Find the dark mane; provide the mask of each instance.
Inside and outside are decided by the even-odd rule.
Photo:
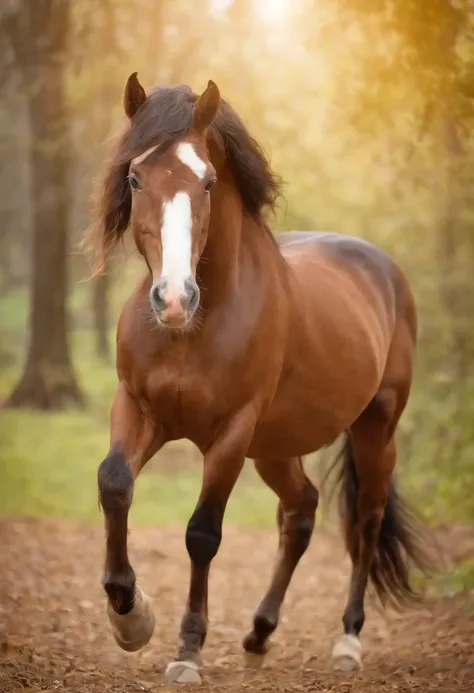
[[[186,135],[190,127],[197,96],[185,85],[169,87],[157,87],[149,92],[147,100],[138,110],[131,123],[118,142],[99,193],[96,223],[89,233],[89,239],[101,252],[100,266],[102,266],[108,251],[119,241],[130,223],[131,197],[127,179],[130,162],[133,158],[158,142],[161,152]],[[219,112],[211,130],[211,136],[216,145],[223,149],[245,209],[253,218],[260,218],[267,209],[274,210],[276,201],[280,193],[281,179],[272,172],[268,161],[261,147],[250,135],[239,117],[228,103],[222,99]]]

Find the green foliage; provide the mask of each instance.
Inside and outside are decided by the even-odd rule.
[[[468,559],[461,562],[454,566],[451,570],[426,578],[417,573],[412,575],[413,584],[418,589],[426,594],[445,597],[452,597],[460,592],[469,591],[474,588],[474,559]]]
[[[438,583],[440,586],[439,588],[451,596],[458,592],[472,589],[474,586],[474,560],[470,560],[464,561],[455,567],[453,571],[447,576],[444,579],[440,578]]]
[[[1,433],[0,454],[2,461],[2,483],[0,489],[0,513],[7,515],[69,517],[93,523],[100,521],[96,479],[98,466],[108,450],[107,414],[103,408],[91,407],[86,413],[77,411],[50,415],[33,412],[0,412]],[[185,524],[191,515],[199,493],[201,470],[199,462],[194,459],[189,445],[184,445],[180,451],[180,458],[185,460],[185,469],[160,471],[160,459],[166,460],[171,454],[165,449],[150,468],[145,470],[137,482],[131,514],[131,522],[146,524]],[[244,475],[231,499],[226,517],[226,522],[274,526],[276,499],[262,484],[251,483]],[[100,380],[103,375],[97,367],[88,378],[81,372],[85,385],[92,385],[92,377]]]
[[[399,461],[398,466],[398,476],[413,505],[422,509],[424,516],[434,525],[446,520],[459,521],[465,520],[474,522],[474,505],[472,501],[474,490],[474,443],[471,428],[474,412],[474,383],[471,379],[461,407],[456,389],[452,384],[434,382],[429,378],[418,377],[409,404],[400,424],[398,436]]]
[[[100,521],[96,480],[98,465],[108,451],[110,406],[116,383],[115,370],[100,363],[94,356],[92,335],[89,330],[78,330],[73,336],[73,351],[80,379],[88,395],[88,405],[85,410],[73,409],[62,413],[47,414],[30,411],[0,411],[0,453],[2,477],[0,488],[0,514],[47,516],[79,518],[88,522]],[[137,484],[131,516],[132,522],[150,524],[187,523],[196,502],[200,487],[201,465],[190,443],[176,443],[165,448],[141,475]],[[228,522],[274,526],[276,499],[261,483],[255,483],[253,469],[242,476],[231,500],[226,517]],[[10,327],[19,331],[23,327],[15,320],[23,314],[26,302],[17,296],[11,299],[10,307],[14,313],[2,305],[2,316],[9,315]],[[14,368],[3,369],[0,381],[0,394],[6,395],[15,379],[21,360],[17,358]]]

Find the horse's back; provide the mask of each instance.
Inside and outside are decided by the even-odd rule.
[[[382,285],[393,284],[398,274],[398,268],[393,260],[387,253],[377,246],[363,239],[331,232],[301,231],[291,231],[281,233],[278,238],[278,244],[283,255],[292,263],[292,257],[296,257],[300,252],[310,259],[311,255],[318,254],[348,267],[368,271],[376,277]]]
[[[296,251],[312,252],[311,250],[325,253],[330,257],[337,258],[349,264],[367,268],[377,267],[384,276],[391,276],[392,270],[395,264],[392,258],[383,250],[379,247],[364,239],[331,232],[305,231],[287,231],[279,234],[277,241],[283,256],[290,257]]]
[[[377,299],[375,303],[382,306],[395,322],[408,304],[410,308],[409,313],[414,313],[412,296],[407,280],[400,268],[390,255],[379,247],[363,239],[330,232],[290,231],[281,233],[278,238],[280,250],[290,266],[300,278],[307,274],[311,277],[311,282],[317,288],[318,283],[323,282],[325,273],[332,273],[338,286],[334,287],[333,296],[325,296],[326,300],[337,299],[338,292],[343,292],[343,288],[348,276],[352,282],[366,292],[369,303],[374,293]],[[416,331],[416,323],[411,326]],[[412,316],[410,322],[415,320]]]

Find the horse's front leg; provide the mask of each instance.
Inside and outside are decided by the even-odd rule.
[[[120,383],[113,402],[111,414],[111,440],[110,451],[99,467],[98,474],[99,500],[105,516],[106,540],[106,553],[103,582],[108,599],[107,612],[115,639],[123,650],[136,651],[145,645],[152,636],[154,628],[154,617],[149,600],[136,584],[135,574],[128,559],[127,542],[127,531],[128,515],[132,500],[134,481],[144,465],[163,443],[160,433],[143,412],[139,402],[131,396],[124,384]]]
[[[186,545],[191,561],[191,572],[187,606],[182,620],[180,634],[181,643],[176,660],[172,661],[167,668],[166,675],[167,681],[181,683],[200,683],[201,650],[207,634],[208,618],[208,580],[210,564],[220,547],[223,517],[228,499],[242,469],[249,444],[253,434],[255,418],[251,411],[244,411],[234,418],[204,454],[203,478],[201,491],[196,508],[189,522],[186,532]]]

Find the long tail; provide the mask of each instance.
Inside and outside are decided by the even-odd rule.
[[[418,568],[425,576],[436,570],[436,561],[430,549],[434,547],[433,539],[400,497],[394,479],[392,478],[386,508],[372,565],[370,570],[369,579],[382,603],[389,602],[395,606],[420,598],[412,584],[411,568]],[[344,536],[347,551],[357,541],[358,523],[357,511],[359,482],[349,437],[347,436],[343,449],[334,462],[329,473],[334,470],[337,474],[333,491],[338,488],[339,502],[339,511],[343,526]]]

